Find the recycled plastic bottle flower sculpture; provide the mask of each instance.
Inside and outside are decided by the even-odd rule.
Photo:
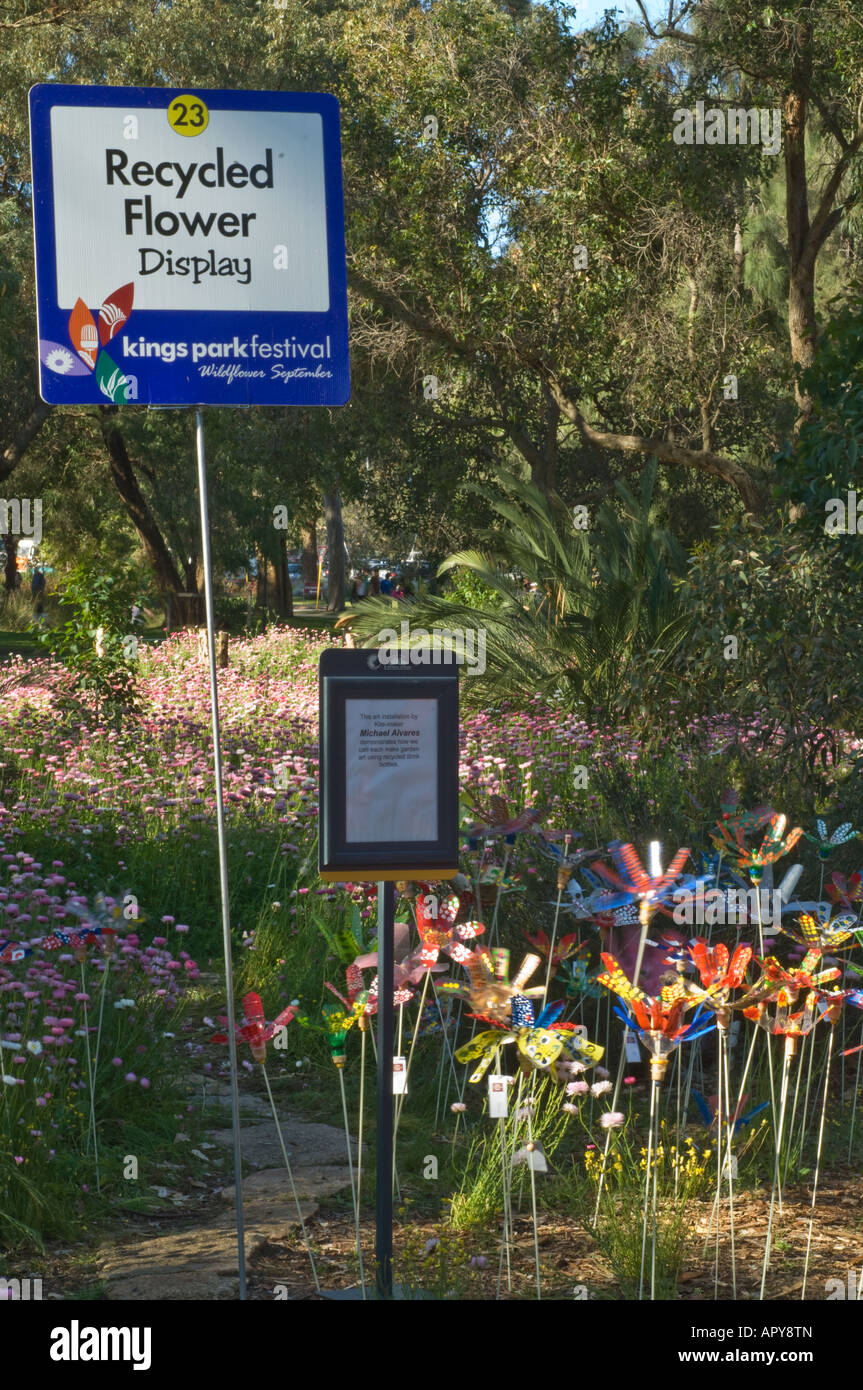
[[[42,949],[51,951],[71,948],[77,960],[81,963],[85,960],[88,947],[99,943],[107,950],[112,950],[117,933],[112,927],[85,925],[73,930],[56,929],[39,943]]]
[[[351,1004],[342,999],[342,1005],[326,1003],[322,1008],[325,1029],[334,1065],[340,1070],[344,1068],[346,1061],[346,1043],[347,1035],[351,1028],[362,1020],[367,1005],[367,992],[363,991]]]
[[[277,1015],[271,1023],[267,1024],[261,998],[256,992],[249,992],[242,1000],[245,1020],[244,1024],[236,1026],[236,1034],[239,1039],[248,1043],[254,1059],[262,1064],[266,1059],[266,1044],[297,1015],[299,1004],[295,1000]],[[225,1043],[229,1040],[226,1034],[216,1034],[209,1041],[216,1043]]]
[[[580,943],[578,933],[571,933],[559,938],[555,945],[551,960],[552,968],[557,967],[561,963],[585,948],[587,943]],[[545,930],[541,930],[534,936],[525,933],[526,939],[543,959],[548,961],[551,950],[551,942]]]
[[[834,850],[843,844],[858,836],[850,821],[841,824],[829,836],[826,824],[822,819],[815,819],[816,834],[804,832],[806,838],[817,846],[819,859],[826,861]]]
[[[608,846],[616,867],[616,872],[598,862],[594,867],[596,874],[616,891],[601,895],[595,905],[601,913],[637,903],[642,921],[649,915],[650,909],[669,899],[674,892],[674,884],[689,856],[689,848],[678,849],[664,873],[658,864],[654,864],[651,872],[644,868],[633,845],[629,843],[614,842]]]
[[[599,983],[599,971],[589,971],[587,963],[584,959],[569,959],[564,961],[560,970],[555,977],[556,981],[565,985],[566,999],[597,998],[602,996],[602,988]]]
[[[731,995],[744,981],[746,972],[753,955],[752,948],[747,945],[738,945],[730,956],[727,946],[721,942],[711,946],[705,938],[695,938],[689,943],[688,952],[699,973],[700,985],[688,980],[685,987],[693,998],[714,1010],[718,1027],[727,1027],[730,1019]]]
[[[543,811],[533,808],[528,808],[514,814],[505,799],[498,795],[492,795],[489,799],[488,809],[476,804],[469,809],[482,818],[467,826],[464,831],[471,849],[478,849],[481,841],[502,837],[508,845],[514,845],[518,834],[535,826],[542,819]]]
[[[786,1039],[786,1049],[790,1056],[794,1054],[799,1038],[808,1034],[820,1019],[833,1023],[838,1019],[845,997],[843,991],[822,991],[818,989],[807,991],[802,1008],[795,1013],[791,1012],[792,1002],[783,990],[776,999],[774,1013],[770,1015],[766,1001],[743,1010],[745,1016],[772,1035],[783,1035]]]
[[[738,867],[748,871],[753,885],[760,883],[766,865],[774,863],[793,848],[804,832],[798,826],[785,834],[787,818],[775,812],[770,818],[767,831],[760,847],[756,850],[746,844],[743,830],[738,827],[731,833],[725,824],[717,823],[718,834],[711,834],[712,843],[724,854],[728,854]]]
[[[806,990],[824,993],[821,986],[841,976],[841,970],[837,967],[814,972],[821,958],[822,952],[820,947],[813,947],[806,954],[799,966],[784,966],[774,957],[767,957],[761,963],[764,981],[773,986],[773,993],[779,1003],[793,1003],[799,993]]]
[[[0,964],[13,963],[20,961],[33,954],[33,948],[20,942],[5,940],[0,940]]]
[[[478,1018],[500,1025],[507,1025],[512,1017],[513,1001],[516,996],[542,996],[545,992],[543,985],[527,989],[523,988],[541,963],[539,956],[530,954],[525,957],[514,979],[510,983],[509,976],[510,952],[504,948],[494,948],[490,951],[482,950],[471,952],[461,963],[468,973],[469,983],[448,980],[436,982],[436,988],[446,993],[466,998]]]
[[[863,902],[863,875],[857,870],[847,878],[836,870],[824,886],[824,890],[831,902],[835,905],[849,910],[854,904]]]
[[[461,964],[470,953],[471,948],[466,945],[484,933],[484,925],[480,922],[455,923],[461,901],[453,893],[440,900],[432,890],[418,894],[415,905],[418,931],[422,943],[417,957],[424,970],[436,967],[442,952]]]
[[[516,995],[512,1001],[511,1028],[498,1028],[480,1033],[456,1051],[456,1060],[463,1063],[479,1058],[479,1064],[469,1078],[470,1084],[481,1081],[498,1052],[506,1044],[515,1041],[523,1068],[547,1072],[565,1050],[589,1067],[599,1062],[604,1054],[604,1048],[583,1038],[570,1026],[556,1023],[565,1006],[563,1001],[546,1005],[536,1018],[532,1003],[527,997]]]
[[[394,925],[393,948],[393,961],[394,1004],[398,1006],[409,1002],[413,997],[413,990],[407,987],[419,982],[427,969],[435,973],[445,970],[445,966],[423,964],[423,948],[412,950],[410,946],[410,925],[397,920]],[[357,957],[353,963],[354,968],[360,971],[378,966],[378,951],[377,949]],[[377,1013],[378,979],[376,974],[369,988],[368,1013]]]
[[[687,996],[685,986],[679,981],[663,987],[660,997],[648,996],[628,979],[613,956],[603,953],[602,958],[607,973],[599,976],[599,981],[623,1000],[623,1008],[615,1004],[614,1011],[629,1027],[634,1028],[650,1055],[651,1080],[659,1083],[664,1076],[668,1061],[674,1050],[681,1042],[694,1039],[712,1030],[715,1026],[715,1018],[705,1021],[700,1004],[689,1024],[683,1021],[685,1010],[691,1003]]]
[[[743,835],[756,831],[768,823],[775,814],[769,805],[759,805],[749,812],[740,808],[739,796],[735,789],[729,787],[721,794],[720,805],[722,824],[733,834],[739,833]]]
[[[814,913],[803,913],[799,915],[797,928],[781,925],[780,930],[787,936],[809,949],[817,947],[826,950],[848,949],[848,943],[854,943],[855,932],[858,928],[858,920],[856,914],[848,912],[839,914],[831,919],[829,911],[821,908]]]

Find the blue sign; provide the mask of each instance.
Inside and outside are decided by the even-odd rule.
[[[30,89],[30,103],[41,397],[50,404],[131,403],[170,405],[342,406],[350,397],[346,268],[338,102],[324,94],[157,88],[126,88],[43,84]]]

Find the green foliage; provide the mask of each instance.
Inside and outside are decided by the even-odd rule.
[[[671,659],[683,636],[686,620],[673,590],[672,575],[683,570],[683,554],[675,538],[654,523],[650,509],[657,468],[646,469],[637,498],[622,482],[617,485],[618,508],[605,503],[597,513],[592,533],[577,528],[562,501],[509,474],[500,475],[495,491],[475,486],[499,519],[487,536],[493,550],[457,552],[444,562],[439,573],[468,573],[480,587],[467,588],[467,599],[425,594],[395,611],[390,603],[367,601],[352,625],[370,643],[397,618],[409,618],[412,628],[474,629],[485,634],[487,670],[469,683],[479,697],[531,698],[539,692],[591,716],[612,709],[621,716],[642,714],[672,693]]]
[[[446,575],[444,597],[450,602],[474,609],[493,609],[499,605],[499,596],[494,588],[483,580],[475,570],[468,568],[461,568],[448,571]]]
[[[133,709],[136,698],[135,648],[129,645],[130,616],[134,590],[85,560],[74,566],[59,587],[60,605],[56,627],[37,627],[39,641],[74,674],[76,689],[94,697],[97,710],[101,707],[116,715]]]
[[[845,310],[823,336],[813,368],[802,374],[801,385],[813,398],[813,409],[797,436],[779,455],[780,481],[775,492],[781,507],[759,521],[747,517],[720,525],[711,541],[697,545],[679,596],[693,617],[680,667],[682,707],[702,712],[721,711],[740,716],[762,714],[762,740],[782,743],[788,772],[798,777],[819,762],[826,768],[836,753],[836,728],[854,728],[863,710],[863,676],[851,656],[863,639],[863,605],[860,581],[863,570],[863,548],[851,517],[848,532],[824,532],[829,499],[846,500],[848,491],[863,490],[863,322],[858,311]],[[736,655],[725,656],[728,637],[736,639]]]

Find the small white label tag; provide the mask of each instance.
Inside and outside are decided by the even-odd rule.
[[[528,1141],[513,1155],[512,1166],[527,1164],[534,1172],[546,1173],[548,1169],[546,1158],[541,1144],[537,1141]]]
[[[407,1094],[407,1067],[406,1058],[402,1056],[393,1057],[393,1082],[392,1089],[393,1095]]]
[[[490,1118],[506,1118],[508,1113],[508,1104],[509,1080],[506,1076],[490,1075],[488,1079],[488,1112]]]
[[[637,1035],[633,1029],[626,1028],[624,1036],[626,1061],[636,1063],[641,1061],[641,1055],[639,1047]]]
[[[726,1179],[730,1176],[731,1180],[736,1180],[738,1175],[738,1160],[736,1155],[730,1155],[730,1161],[727,1155],[724,1161],[722,1171],[722,1177]]]
[[[571,1032],[573,1036],[577,1036],[586,1041],[588,1031],[586,1025],[576,1025],[572,1028]]]

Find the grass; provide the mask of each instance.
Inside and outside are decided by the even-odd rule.
[[[255,698],[253,709],[236,700],[224,738],[226,766],[234,783],[267,788],[277,752],[303,755],[309,788],[295,780],[282,803],[249,795],[229,808],[228,840],[237,994],[257,990],[271,1019],[292,998],[300,998],[302,1017],[288,1028],[286,1052],[270,1054],[273,1090],[292,1113],[342,1127],[339,1089],[320,1019],[328,981],[344,989],[344,965],[332,955],[319,923],[339,931],[355,903],[367,932],[373,921],[373,897],[366,889],[322,890],[315,871],[314,728],[269,700],[278,681],[278,697],[313,680],[316,646],[297,637],[327,632],[334,615],[301,612],[288,627],[231,646],[231,672]],[[178,922],[191,926],[186,942],[200,964],[219,963],[221,930],[214,826],[202,789],[208,787],[209,767],[169,769],[173,750],[206,738],[204,717],[166,736],[167,720],[82,732],[83,716],[40,711],[33,703],[5,722],[0,788],[11,849],[25,848],[44,867],[60,859],[64,877],[83,891],[137,896],[146,941]],[[744,740],[710,743],[705,729],[671,729],[640,741],[626,731],[586,730],[534,710],[520,721],[493,710],[483,722],[464,721],[465,780],[481,801],[498,791],[514,806],[542,805],[549,825],[580,829],[584,847],[630,838],[642,852],[647,839],[661,838],[665,862],[678,845],[706,845],[725,786],[736,785],[746,806],[774,796],[791,821],[811,829],[814,815],[827,811],[830,828],[845,818],[863,826],[863,786],[850,765],[779,783],[768,754],[752,755]],[[192,1140],[215,1120],[195,1103],[187,1121],[183,1079],[190,1066],[179,1041],[154,1053],[160,1091],[132,1097],[109,1068],[112,1042],[101,1060],[104,1197],[96,1201],[82,1164],[87,1152],[80,1104],[68,1104],[56,1167],[30,1165],[16,1177],[15,1202],[3,1201],[9,1241],[69,1238],[128,1211],[157,1211],[163,1201],[150,1191],[177,1162],[177,1183],[195,1171],[186,1143],[173,1145],[179,1122]],[[464,1085],[464,1068],[457,1067],[467,1109],[457,1119],[450,1109],[457,1083],[437,1083],[445,1055],[439,1032],[419,1039],[399,1133],[398,1172],[404,1208],[442,1222],[457,1243],[486,1237],[498,1225],[501,1202],[500,1130],[485,1117],[485,1086]],[[543,1082],[534,1123],[552,1166],[536,1189],[540,1213],[588,1220],[597,1195],[584,1159],[602,1106],[584,1101],[580,1116],[565,1117],[559,1090]],[[639,1165],[645,1123],[643,1091],[626,1128],[620,1174],[608,1185],[596,1238],[623,1288],[632,1290],[642,1176]],[[533,836],[521,836],[509,861],[518,883],[501,900],[498,938],[517,967],[528,948],[526,932],[552,931],[556,869]],[[667,1205],[659,1254],[661,1288],[672,1291],[689,1236],[685,1198]],[[456,1254],[436,1265],[408,1251],[403,1282],[440,1292],[458,1288]],[[199,1019],[222,1012],[219,979],[200,982],[188,997],[189,1041],[202,1047],[212,1032]],[[742,1191],[771,1178],[764,1128],[738,1148]],[[364,1201],[371,1201],[374,1182],[374,1060],[370,1040],[367,1047]],[[162,667],[159,650],[148,657],[169,693],[198,675],[179,647],[175,666]],[[345,1077],[350,1123],[355,1133],[359,1092],[359,1037],[351,1031]],[[845,1161],[850,1117],[848,1107],[827,1124],[826,1161]],[[580,1015],[592,1040],[607,1042],[607,1002],[587,999]],[[793,857],[805,864],[799,896],[817,897],[821,865],[805,840]],[[856,840],[838,850],[826,866],[849,874],[860,862]],[[764,1069],[749,1081],[749,1107],[770,1095]],[[815,1124],[791,1172],[812,1170]],[[704,1044],[698,1085],[710,1094],[711,1053]],[[121,1174],[126,1157],[137,1156],[139,1176],[134,1189]],[[523,1121],[510,1119],[507,1147],[521,1142]],[[514,1198],[530,1202],[524,1169],[516,1178]],[[575,789],[573,767],[589,768],[588,787]],[[860,1017],[849,1013],[846,1046],[854,1045]],[[596,968],[599,940],[590,933],[589,968]],[[87,750],[70,780],[71,750]],[[863,1152],[863,1117],[858,1117],[856,1158]],[[573,917],[560,917],[559,933],[576,929]],[[425,1177],[428,1157],[437,1159],[437,1176]],[[116,769],[125,758],[133,791]],[[509,1047],[506,1066],[516,1070],[515,1049]],[[846,1088],[854,1081],[853,1058],[846,1071]],[[95,789],[111,789],[107,807]]]

